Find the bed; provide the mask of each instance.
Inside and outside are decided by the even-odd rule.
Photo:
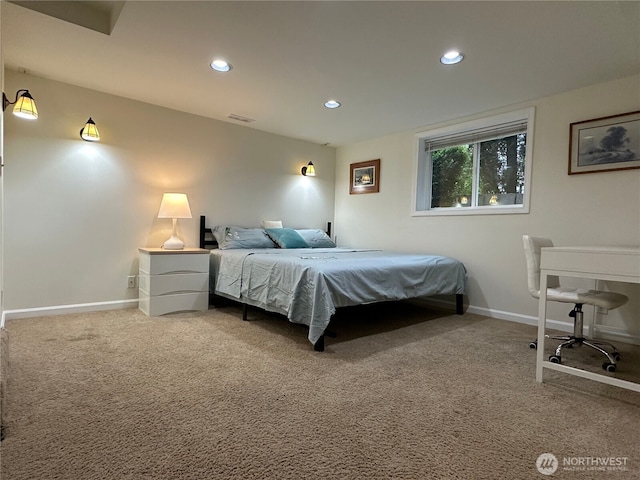
[[[455,295],[456,313],[462,314],[465,288],[466,269],[460,261],[446,256],[391,252],[373,249],[338,248],[330,239],[330,223],[327,233],[312,229],[297,230],[282,228],[251,229],[229,226],[206,227],[206,218],[200,217],[200,247],[210,249],[210,287],[212,294],[239,302],[243,305],[243,320],[247,320],[247,305],[284,315],[291,322],[308,326],[308,338],[316,351],[323,351],[329,323],[337,308],[373,303],[442,295]]]

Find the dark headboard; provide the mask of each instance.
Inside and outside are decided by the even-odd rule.
[[[205,216],[201,214],[200,219],[199,244],[199,248],[208,249],[214,249],[218,248],[218,244],[214,236],[213,237],[212,229],[206,226]],[[328,222],[326,232],[329,237],[331,237],[331,230],[332,226],[331,222]]]
[[[206,227],[205,216],[201,214],[200,219],[199,246],[200,248],[205,249],[214,249],[218,248],[218,244],[212,232],[211,228]]]

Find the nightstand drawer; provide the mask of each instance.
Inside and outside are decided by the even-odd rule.
[[[163,295],[151,297],[141,291],[139,301],[139,309],[149,316],[157,316],[171,313],[175,313],[185,311],[206,311],[208,308],[208,292],[191,293],[187,293],[171,295]]]
[[[208,273],[183,273],[178,274],[154,275],[141,274],[139,277],[139,288],[151,296],[187,292],[199,292],[208,291]]]
[[[210,252],[204,249],[188,248],[173,251],[159,248],[145,248],[139,248],[139,309],[150,316],[155,316],[184,311],[208,311],[209,291],[209,262]]]
[[[192,272],[205,273],[209,271],[209,254],[168,254],[154,255],[142,254],[140,257],[140,271],[147,274],[156,275],[181,272]]]

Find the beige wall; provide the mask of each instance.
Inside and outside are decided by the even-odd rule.
[[[247,226],[259,224],[262,219],[281,219],[289,226],[322,227],[335,216],[335,232],[340,246],[375,247],[412,252],[431,252],[454,256],[463,261],[469,270],[468,293],[469,310],[514,320],[533,322],[537,313],[537,302],[528,295],[521,237],[525,233],[552,237],[558,245],[581,244],[640,245],[640,170],[567,176],[568,133],[571,122],[640,109],[640,77],[636,76],[514,106],[514,109],[532,105],[536,108],[531,207],[530,214],[441,217],[410,217],[415,138],[413,131],[346,146],[333,149],[141,103],[8,70],[5,74],[6,92],[29,87],[37,102],[41,119],[29,123],[7,114],[5,123],[4,248],[5,308],[9,310],[77,304],[134,300],[138,291],[126,289],[126,277],[137,272],[137,246],[159,246],[170,233],[171,221],[155,219],[162,193],[173,189],[188,193],[195,219],[180,221],[180,229],[189,246],[197,243],[198,214],[207,214],[210,224],[231,222]],[[348,195],[349,163],[377,158],[383,161],[380,194]],[[630,303],[602,320],[613,329],[640,337],[638,287],[620,284],[608,286],[632,296]],[[90,115],[96,120],[104,140],[98,145],[80,141],[78,132]],[[305,179],[298,172],[310,159],[317,166],[318,177]],[[552,318],[567,321],[565,307],[551,309]],[[499,112],[485,112],[461,121]]]
[[[537,302],[528,294],[522,243],[522,234],[551,237],[557,245],[640,245],[640,170],[633,170],[568,176],[569,123],[640,109],[640,77],[636,76],[542,99],[502,110],[507,111],[531,105],[535,106],[535,122],[531,208],[529,214],[433,217],[411,217],[415,138],[414,133],[428,129],[423,126],[415,130],[338,148],[336,167],[336,233],[340,246],[378,247],[406,251],[434,252],[460,258],[469,270],[468,300],[473,310],[499,317],[530,322],[537,316]],[[381,185],[379,194],[353,195],[348,194],[349,163],[381,158]],[[626,285],[611,286],[633,297],[627,306],[609,314],[603,321],[614,327],[630,330],[640,337],[638,287]],[[551,317],[563,321],[568,320],[566,308],[553,308]],[[462,120],[481,117],[477,115]]]
[[[5,91],[14,92],[19,88],[29,88],[36,101],[40,116],[36,122],[24,121],[7,113],[5,121],[5,187],[4,248],[5,308],[9,310],[137,299],[137,290],[127,289],[127,276],[138,273],[137,248],[141,246],[160,246],[171,232],[171,221],[156,218],[163,191],[187,192],[194,219],[179,221],[179,229],[188,246],[197,246],[198,216],[205,213],[210,224],[230,222],[241,226],[258,226],[263,219],[282,220],[287,227],[324,227],[333,217],[335,149],[262,132],[246,127],[187,114],[21,73],[5,71]],[[82,141],[78,133],[90,115],[95,120],[103,139],[98,145]],[[316,165],[317,177],[302,177],[299,170],[310,161]]]

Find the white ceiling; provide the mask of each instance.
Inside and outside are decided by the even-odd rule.
[[[110,35],[47,15],[12,3],[2,3],[2,48],[6,69],[24,69],[31,74],[232,123],[245,124],[228,118],[230,113],[255,119],[248,127],[322,144],[337,146],[399,132],[419,129],[431,124],[630,75],[640,72],[640,1],[493,2],[357,1],[246,2],[242,1],[132,1],[122,2],[94,2],[101,9],[115,7]],[[450,48],[460,49],[467,58],[458,66],[442,66],[438,58]],[[233,64],[231,73],[213,72],[208,63],[219,55]],[[332,97],[342,102],[341,109],[327,110],[322,104]],[[73,14],[73,2],[63,2],[69,14]],[[31,92],[35,99],[46,92]],[[76,10],[88,2],[75,2]]]

